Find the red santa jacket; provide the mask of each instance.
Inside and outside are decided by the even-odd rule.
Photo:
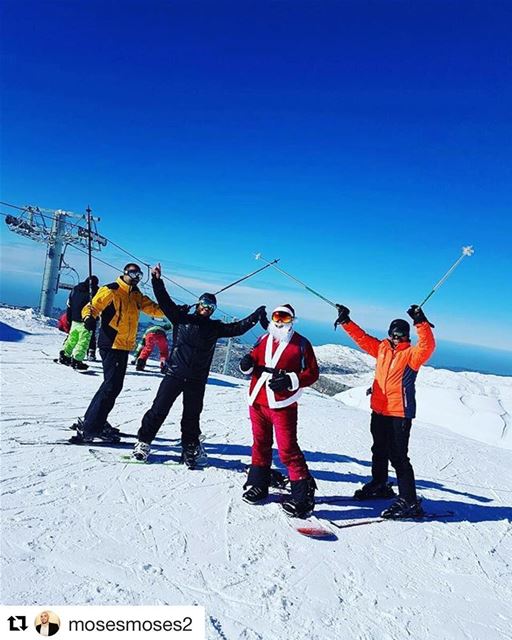
[[[302,388],[314,384],[320,375],[317,362],[311,343],[295,331],[288,342],[276,342],[268,333],[261,337],[250,352],[255,364],[254,368],[246,373],[252,373],[249,391],[249,404],[251,405],[255,403],[278,409],[296,403],[302,393]],[[292,389],[274,393],[267,384],[272,377],[272,373],[260,371],[262,366],[275,369],[283,369],[289,374],[292,380]]]

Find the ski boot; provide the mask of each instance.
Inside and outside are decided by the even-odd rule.
[[[88,352],[87,357],[88,361],[93,361],[93,362],[97,361],[97,359],[95,351],[90,349]]]
[[[134,446],[133,453],[132,451],[131,457],[137,461],[146,462],[148,458],[150,451],[150,445],[144,442],[138,441]]]
[[[116,443],[121,441],[120,432],[118,428],[113,427],[106,421],[105,424],[100,432],[95,436],[104,442]]]
[[[137,361],[136,366],[136,370],[138,371],[142,371],[145,369],[146,361],[146,360],[139,358]]]
[[[381,517],[387,519],[401,519],[422,517],[425,513],[421,504],[422,500],[418,499],[411,503],[409,503],[404,499],[399,497],[393,504],[381,513]]]
[[[315,503],[314,499],[315,491],[317,487],[314,479],[311,475],[309,478],[303,479],[296,481],[290,481],[292,497],[282,503],[282,507],[286,514],[291,517],[304,518],[308,517],[313,511]]]
[[[69,366],[72,364],[72,359],[71,357],[66,355],[63,349],[59,352],[59,356],[58,361],[59,363],[64,365]]]
[[[190,469],[195,469],[199,466],[204,466],[205,461],[206,457],[205,453],[200,443],[190,443],[183,446],[181,458],[181,462]]]
[[[71,365],[73,369],[80,371],[84,371],[88,369],[88,365],[81,361],[71,358]]]
[[[264,500],[268,497],[268,487],[250,486],[242,495],[242,499],[246,502],[250,504],[256,504]]]
[[[76,434],[72,436],[69,440],[70,443],[75,444],[83,444],[92,443],[94,439],[93,434],[85,433],[84,428],[83,421],[79,418],[77,422],[71,428],[76,430]]]
[[[270,487],[280,489],[290,489],[290,481],[288,476],[286,476],[276,469],[271,469],[270,474]]]
[[[269,486],[271,479],[271,471],[269,467],[264,467],[252,465],[249,467],[247,480],[243,486],[244,492],[242,495],[242,499],[249,504],[256,504],[266,499],[269,493]]]
[[[392,488],[392,483],[378,483],[372,480],[364,485],[361,489],[356,490],[353,496],[354,499],[361,501],[375,499],[388,499],[396,497],[396,495]]]

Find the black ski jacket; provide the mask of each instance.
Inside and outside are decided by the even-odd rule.
[[[232,337],[244,334],[258,323],[260,315],[254,313],[239,321],[231,323],[224,323],[219,320],[214,320],[209,317],[203,317],[195,313],[190,313],[171,299],[161,279],[152,278],[152,283],[155,296],[160,308],[173,325],[173,344],[167,367],[166,374],[185,380],[190,380],[206,382],[211,366],[217,339],[224,337]]]
[[[89,285],[87,280],[80,283],[73,288],[68,298],[67,305],[67,316],[70,323],[73,321],[82,323],[83,321],[81,313],[84,306],[89,303]],[[92,297],[98,292],[98,287],[92,287]]]

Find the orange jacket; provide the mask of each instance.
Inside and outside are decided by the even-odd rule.
[[[350,321],[342,326],[360,348],[377,359],[375,378],[372,388],[371,403],[372,410],[379,414],[397,417],[414,418],[416,413],[415,382],[418,370],[431,356],[435,348],[435,341],[429,322],[424,322],[417,325],[418,343],[415,347],[408,342],[399,343],[394,349],[389,339],[380,340],[367,334],[354,322]]]

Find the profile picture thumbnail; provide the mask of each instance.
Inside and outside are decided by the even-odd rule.
[[[40,613],[36,617],[34,624],[37,632],[42,636],[52,636],[56,634],[59,630],[60,626],[60,619],[54,612],[45,610]]]

